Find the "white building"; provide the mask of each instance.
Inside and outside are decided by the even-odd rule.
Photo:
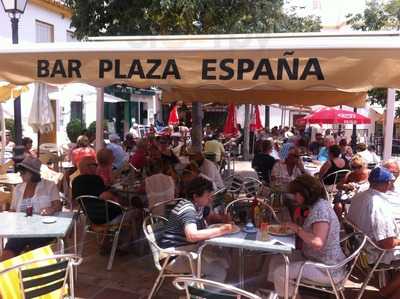
[[[19,20],[19,43],[63,42],[76,41],[73,34],[74,29],[70,28],[71,22],[72,11],[60,1],[50,0],[29,0],[24,13]],[[64,113],[70,110],[70,102],[52,101],[55,115],[56,117],[57,139],[65,141],[66,135],[64,124],[68,123],[70,117]],[[34,89],[33,84],[29,84],[29,92],[24,93],[21,97],[21,108],[23,131],[23,136],[30,136],[36,145],[36,135],[27,124],[33,96]],[[12,38],[11,23],[9,17],[0,6],[0,38],[1,42],[12,43]],[[8,101],[4,106],[6,115],[13,117],[13,101]],[[44,141],[55,141],[55,134],[50,134],[50,136],[45,136]]]

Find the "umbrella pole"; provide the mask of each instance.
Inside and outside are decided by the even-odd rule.
[[[40,154],[40,138],[41,134],[39,129],[38,131],[37,136],[37,158],[39,158]]]
[[[2,146],[1,151],[1,162],[4,163],[5,163],[5,156],[6,138],[6,131],[4,114],[3,105],[4,104],[0,103],[0,109],[1,127],[1,142]]]

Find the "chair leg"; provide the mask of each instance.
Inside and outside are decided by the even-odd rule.
[[[378,272],[378,282],[379,288],[383,288],[386,284],[386,275],[385,271],[382,271]]]
[[[343,289],[342,288],[339,292],[341,296],[342,299],[345,299],[345,297]]]
[[[114,237],[111,251],[107,267],[107,270],[111,270],[112,268],[113,262],[115,255],[118,244],[119,235],[120,231],[119,230],[115,233]]]
[[[161,286],[164,279],[164,269],[162,269],[159,274],[155,282],[154,283],[150,293],[149,294],[147,298],[150,299],[157,293]]]

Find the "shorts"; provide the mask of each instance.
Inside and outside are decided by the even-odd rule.
[[[33,250],[47,245],[54,241],[56,239],[52,238],[12,238],[7,240],[7,242],[5,246],[5,250],[7,250],[11,251],[16,255],[18,255],[25,251]]]

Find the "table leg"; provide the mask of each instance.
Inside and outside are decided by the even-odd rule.
[[[283,256],[285,263],[285,287],[284,298],[287,299],[289,298],[289,293],[288,295],[289,289],[289,260],[288,256],[283,254],[282,256]]]
[[[244,250],[245,249],[241,248],[239,250],[239,288],[244,289]]]
[[[65,252],[64,244],[64,240],[62,238],[58,238],[57,242],[58,244],[58,248],[60,252],[60,254],[64,254]]]
[[[198,254],[197,263],[197,277],[200,278],[201,278],[201,271],[202,263],[201,265],[202,259],[201,261],[202,257],[202,253],[204,249],[207,245],[208,244],[203,244],[203,245],[199,247],[197,254]]]

